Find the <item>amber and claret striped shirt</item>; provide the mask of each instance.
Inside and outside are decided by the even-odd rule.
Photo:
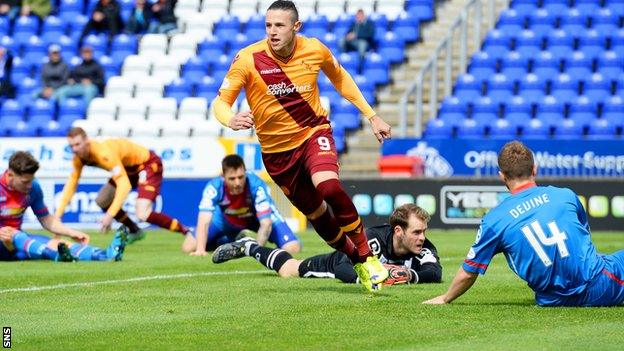
[[[317,80],[320,69],[324,72],[340,94],[355,105],[366,118],[372,117],[376,114],[366,101],[350,75],[339,63],[327,47],[317,39],[297,36],[293,52],[288,59],[281,58],[273,52],[266,39],[243,48],[234,59],[219,91],[219,95],[212,104],[214,113],[218,120],[226,126],[234,114],[231,107],[243,88],[254,119],[257,134],[263,153],[274,153],[295,149],[320,128],[330,128],[327,113],[321,106]]]
[[[63,215],[67,205],[76,191],[78,182],[81,175],[82,169],[85,165],[97,167],[110,172],[111,179],[115,182],[116,187],[114,199],[107,211],[109,215],[114,216],[121,208],[127,196],[131,189],[131,184],[127,174],[134,175],[142,169],[142,165],[149,159],[150,155],[149,150],[145,147],[125,139],[117,138],[112,138],[108,139],[100,140],[89,139],[89,155],[88,160],[84,160],[76,156],[73,159],[73,171],[69,177],[63,189],[60,203],[54,214],[59,218]]]

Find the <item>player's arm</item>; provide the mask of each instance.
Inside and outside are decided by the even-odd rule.
[[[82,161],[77,157],[73,157],[73,170],[63,188],[59,203],[54,215],[60,219],[63,215],[66,207],[69,202],[76,191],[78,183],[81,173],[83,166]]]
[[[240,91],[247,81],[248,74],[245,64],[238,54],[234,59],[222,83],[217,96],[211,103],[211,108],[214,115],[221,124],[234,130],[248,129],[253,127],[253,117],[249,111],[242,111],[237,114],[233,112],[231,107],[238,96]]]
[[[197,243],[195,251],[190,253],[190,255],[195,256],[206,256],[206,246],[208,238],[208,230],[213,216],[213,212],[205,211],[200,211],[198,215],[196,227],[196,241]]]
[[[256,241],[257,241],[259,245],[264,246],[268,240],[270,234],[272,229],[272,221],[270,217],[266,217],[268,218],[264,218],[258,223],[260,223],[259,228],[257,232]]]
[[[37,217],[43,228],[56,235],[64,236],[72,239],[83,244],[87,244],[90,240],[89,235],[80,231],[78,231],[67,226],[58,218],[49,214],[42,217]]]
[[[325,45],[319,43],[324,59],[321,68],[330,80],[338,92],[357,107],[365,118],[370,122],[372,130],[379,142],[381,142],[385,139],[390,138],[391,134],[390,127],[384,120],[379,117],[365,99],[364,97],[349,73],[341,66]]]
[[[470,289],[478,277],[478,273],[471,273],[464,270],[463,267],[460,267],[446,293],[435,298],[422,302],[425,304],[443,304],[450,303]]]
[[[427,238],[420,254],[414,257],[411,268],[412,276],[411,283],[440,283],[442,278],[442,268],[436,247]]]
[[[273,211],[271,204],[271,201],[268,189],[263,181],[255,175],[249,173],[249,180],[252,187],[252,195],[256,216],[259,222],[259,228],[257,232],[256,241],[262,246],[264,246],[268,240],[272,229],[273,222],[271,218]]]

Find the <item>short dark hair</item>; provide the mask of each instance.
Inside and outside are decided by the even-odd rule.
[[[396,208],[393,212],[390,217],[390,224],[392,228],[398,225],[404,230],[407,228],[410,215],[414,215],[420,220],[426,223],[430,220],[431,217],[427,211],[413,203],[409,203],[400,206]]]
[[[69,129],[66,136],[69,137],[74,137],[79,135],[86,138],[87,136],[87,135],[84,129],[80,127],[73,127]]]
[[[298,11],[296,6],[293,1],[279,0],[277,0],[271,4],[267,10],[267,11],[272,10],[278,10],[291,11],[292,15],[293,23],[297,22],[299,20]]]
[[[29,174],[35,174],[39,168],[39,164],[37,160],[29,153],[25,151],[17,151],[10,157],[9,164],[9,169],[18,175]]]
[[[498,158],[498,165],[500,170],[507,179],[525,179],[531,177],[534,167],[534,160],[532,151],[520,141],[512,141],[505,144],[499,153]]]
[[[245,165],[243,160],[239,155],[235,154],[231,154],[224,157],[222,161],[222,172],[225,173],[227,169],[237,169],[241,168],[245,169]]]

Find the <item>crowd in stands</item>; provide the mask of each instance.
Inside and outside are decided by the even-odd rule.
[[[186,106],[197,105],[197,101],[181,104],[186,99],[202,99],[204,105],[210,103],[235,53],[244,46],[264,37],[263,10],[271,1],[218,0],[26,0],[13,4],[0,1],[0,33],[0,64],[4,69],[0,78],[0,136],[63,135],[76,119],[89,119],[87,110],[92,99],[98,96],[114,105],[113,111],[121,110],[121,100],[113,96],[118,88],[128,92],[125,98],[138,100],[141,86],[152,89],[164,106],[167,99],[175,98],[174,120]],[[405,61],[405,44],[419,39],[419,22],[433,19],[432,0],[332,1],[303,1],[299,13],[304,22],[303,35],[319,38],[328,46],[355,79],[368,102],[374,105],[376,87],[389,83],[390,65]],[[360,116],[343,101],[323,74],[319,81],[321,92],[330,106],[337,134],[360,127]],[[144,119],[150,119],[150,110],[142,110]],[[112,119],[116,121],[122,112],[112,112]],[[156,68],[167,68],[166,74]],[[161,86],[151,84],[159,79]]]

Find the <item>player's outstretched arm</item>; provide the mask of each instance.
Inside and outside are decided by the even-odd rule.
[[[210,223],[212,219],[213,213],[205,211],[200,211],[198,215],[197,223],[196,228],[196,240],[197,244],[195,250],[189,254],[192,256],[206,256],[206,246],[208,238],[208,232]]]
[[[445,294],[423,302],[423,304],[445,304],[451,302],[469,290],[476,280],[478,276],[478,274],[465,271],[463,268],[460,268],[456,274],[449,288]]]
[[[73,229],[69,227],[64,224],[56,217],[52,215],[47,215],[42,217],[39,217],[39,221],[44,228],[57,236],[59,235],[68,237],[79,243],[84,244],[88,244],[91,238],[87,234]]]
[[[272,220],[269,218],[265,218],[261,220],[260,219],[260,224],[259,228],[257,232],[256,241],[257,241],[259,245],[264,246],[268,240],[270,234],[272,229]]]

